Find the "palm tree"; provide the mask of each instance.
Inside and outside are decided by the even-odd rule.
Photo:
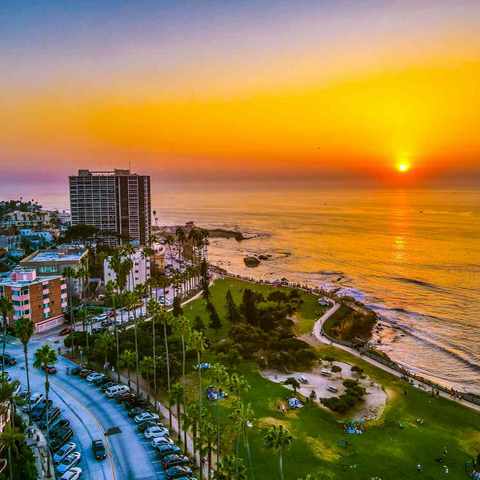
[[[4,296],[0,297],[0,312],[2,315],[3,338],[2,339],[2,374],[5,370],[5,351],[6,345],[7,325],[10,317],[13,315],[14,311],[13,303],[9,299]]]
[[[116,347],[116,359],[115,366],[117,373],[117,381],[120,381],[119,363],[120,355],[119,336],[117,318],[117,312],[116,308],[117,304],[118,296],[117,292],[118,288],[116,281],[109,281],[106,286],[106,292],[111,298],[112,302],[112,306],[114,327],[114,332]]]
[[[253,479],[254,477],[253,465],[248,435],[248,428],[252,427],[255,420],[254,413],[250,403],[246,404],[238,400],[235,404],[231,414],[230,413],[230,418],[237,432],[236,445],[236,451],[238,456],[240,442],[240,438],[243,438],[244,446],[247,452],[247,456],[249,463],[249,467]]]
[[[181,405],[184,394],[184,389],[183,385],[177,382],[172,387],[170,392],[169,401],[169,405],[176,404],[177,414],[178,436],[178,440],[181,441]],[[185,451],[188,449],[185,443]]]
[[[43,368],[45,375],[45,386],[46,410],[46,422],[47,428],[46,434],[47,444],[49,441],[49,435],[50,431],[49,420],[49,406],[48,408],[49,390],[50,386],[49,381],[49,369],[48,367],[55,364],[57,360],[57,356],[55,350],[52,349],[48,344],[44,344],[43,346],[36,350],[35,355],[34,366],[37,368]],[[50,464],[48,467],[48,472],[50,475]]]
[[[223,458],[217,465],[214,475],[213,480],[247,480],[247,471],[242,458],[230,455]]]
[[[19,452],[18,447],[19,443],[24,440],[24,436],[22,433],[18,432],[16,428],[8,424],[0,435],[0,444],[4,445],[7,449],[8,455],[9,475],[9,479],[12,480],[14,479],[13,472],[13,455],[17,456]]]
[[[136,306],[139,301],[139,297],[137,291],[128,292],[126,296],[126,306],[129,313],[129,319],[132,308],[134,312],[134,334],[135,356],[135,365],[136,385],[136,389],[137,397],[139,394],[139,359],[138,338],[137,321],[136,310]]]
[[[122,366],[127,369],[128,385],[130,389],[131,383],[131,379],[130,374],[131,370],[135,365],[135,353],[128,349],[124,351],[123,352],[120,357],[120,366]]]
[[[23,346],[25,363],[27,386],[27,396],[29,404],[28,409],[29,423],[31,423],[31,401],[30,397],[31,393],[30,384],[29,368],[28,353],[28,344],[34,332],[34,328],[33,323],[30,319],[23,317],[16,321],[15,328],[16,333],[21,342]]]
[[[186,238],[185,230],[182,227],[178,226],[175,233],[176,237],[176,240],[178,244],[178,261],[180,264],[181,257],[183,254],[183,248]]]
[[[159,318],[161,312],[161,308],[160,303],[151,297],[147,305],[147,311],[151,317],[152,329],[152,344],[153,366],[154,392],[156,396],[157,393],[157,383],[156,360],[156,323]]]
[[[205,453],[207,454],[208,478],[212,477],[211,476],[212,464],[212,453],[214,449],[214,445],[217,434],[215,425],[211,419],[206,418],[202,423],[200,433],[200,444],[201,456]],[[202,472],[202,463],[199,468]]]
[[[282,426],[284,425],[274,425],[268,429],[265,433],[264,438],[264,443],[266,447],[274,450],[278,453],[279,457],[279,467],[280,479],[284,480],[283,463],[283,457],[284,453],[289,447],[293,441],[293,438],[287,429]]]
[[[105,370],[108,362],[108,354],[114,342],[114,338],[107,330],[96,337],[94,347],[98,352],[104,356],[104,368]]]
[[[151,379],[155,369],[155,364],[152,356],[145,356],[140,363],[140,371],[143,378],[145,378],[148,388],[147,394],[148,393],[150,392],[151,384]]]
[[[74,320],[73,297],[72,279],[76,278],[75,270],[71,267],[67,267],[63,270],[63,274],[67,281],[68,303],[68,307],[70,324],[73,330],[75,324]],[[72,356],[73,354],[73,344],[74,346],[73,339],[74,337],[72,335]]]
[[[169,312],[163,311],[161,319],[162,319],[164,338],[165,354],[166,360],[167,382],[167,393],[170,398],[171,390],[170,365],[169,348],[167,330],[167,326],[173,325],[174,319],[173,315]],[[169,422],[170,430],[172,427],[172,416],[170,404],[169,405]]]

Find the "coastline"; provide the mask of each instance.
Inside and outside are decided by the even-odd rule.
[[[316,321],[312,330],[312,337],[321,343],[325,343],[341,349],[393,375],[406,381],[416,388],[425,391],[431,391],[435,395],[451,400],[475,411],[480,412],[480,396],[469,392],[463,393],[430,380],[419,375],[389,358],[386,354],[367,348],[359,348],[350,342],[339,340],[328,335],[324,330],[324,324],[338,309],[346,299],[316,287],[311,287],[289,282],[261,280],[232,273],[223,268],[212,265],[211,268],[218,276],[234,278],[253,283],[267,284],[272,286],[297,288],[319,297],[328,297],[334,304]],[[365,310],[370,311],[368,307],[353,299],[357,303],[361,305]]]

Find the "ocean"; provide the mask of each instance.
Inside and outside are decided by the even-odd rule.
[[[375,190],[346,188],[339,189],[207,192],[194,191],[168,192],[154,196],[153,203],[160,224],[177,224],[192,220],[201,226],[240,230],[253,238],[241,242],[231,239],[212,239],[209,252],[210,261],[233,272],[256,278],[278,279],[282,277],[355,297],[376,311],[387,327],[375,341],[393,359],[413,371],[447,386],[480,394],[480,192],[469,190]],[[255,268],[247,268],[243,261],[244,255],[265,254],[273,256]]]

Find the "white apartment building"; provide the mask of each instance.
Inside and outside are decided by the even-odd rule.
[[[139,249],[128,257],[133,261],[133,267],[127,279],[126,289],[129,291],[133,291],[138,284],[143,284],[150,279],[151,273],[151,268],[150,259],[144,257],[143,250]],[[116,274],[110,266],[110,257],[107,257],[104,261],[104,278],[105,286],[110,281],[116,281]]]

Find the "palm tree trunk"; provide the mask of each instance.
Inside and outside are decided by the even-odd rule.
[[[284,480],[283,463],[283,454],[280,450],[279,457],[279,463],[280,479],[283,480]]]
[[[178,440],[181,441],[181,419],[180,404],[180,400],[178,397],[176,406],[177,410],[177,417],[178,435]]]
[[[245,446],[247,450],[247,454],[249,465],[249,471],[251,472],[251,476],[253,480],[255,479],[255,478],[252,459],[250,446],[248,438],[248,435],[244,426],[244,436]]]
[[[8,454],[9,473],[9,480],[13,480],[13,473],[12,456],[11,451],[11,447],[10,443],[7,450]]]
[[[28,348],[27,344],[24,344],[24,356],[25,360],[26,376],[27,384],[28,406],[28,410],[29,426],[31,423],[31,395],[30,382],[29,373],[28,352]]]
[[[153,343],[152,347],[153,359],[153,366],[154,388],[154,394],[156,398],[157,390],[157,384],[156,363],[156,331],[155,326],[156,320],[155,316],[152,316],[152,325]]]
[[[137,321],[136,312],[134,309],[134,332],[135,348],[135,352],[136,374],[136,393],[138,397],[139,395],[139,359],[138,344],[137,325]]]
[[[168,342],[167,333],[166,322],[163,322],[164,332],[164,337],[165,347],[166,357],[167,379],[167,386],[168,394],[170,397],[171,388],[170,381],[171,383],[170,376],[170,368],[169,355]],[[169,404],[169,424],[170,430],[172,427],[172,416],[170,402],[168,402]]]
[[[46,403],[46,437],[47,445],[49,445],[50,440],[50,436],[49,413],[49,382],[48,375],[49,377],[48,370],[48,365],[45,365],[46,380],[45,381]],[[48,456],[47,459],[47,474],[49,478],[51,476],[50,467],[50,462]]]
[[[7,322],[7,318],[5,314],[3,317],[3,330],[2,349],[2,377],[5,370],[5,356],[6,342]]]

